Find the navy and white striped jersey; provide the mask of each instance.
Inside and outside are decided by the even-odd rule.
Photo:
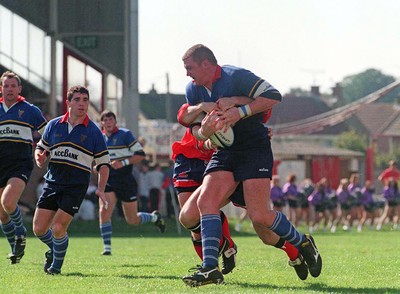
[[[110,159],[107,147],[101,131],[92,120],[87,116],[82,124],[76,125],[69,133],[68,112],[63,116],[57,117],[49,122],[45,130],[43,135],[36,148],[46,150],[50,157],[48,171],[45,176],[46,181],[59,185],[77,185],[89,183],[93,160],[98,168],[102,165],[110,165]]]
[[[281,101],[282,97],[278,90],[267,82],[246,69],[227,65],[220,67],[218,65],[212,86],[212,91],[209,91],[206,87],[198,85],[190,81],[186,88],[186,100],[189,105],[196,105],[202,102],[216,102],[220,97],[245,96],[251,98],[263,97],[279,101]],[[263,118],[261,113],[239,120],[233,127],[235,138],[233,145],[224,149],[238,150],[242,150],[252,146],[270,145],[268,135],[263,124]]]
[[[45,126],[47,122],[38,107],[29,103],[21,96],[19,96],[17,102],[7,110],[2,97],[0,100],[0,165],[5,166],[12,164],[19,160],[33,160],[32,148],[33,144],[33,137],[32,133],[35,131],[43,132]]]
[[[145,155],[142,145],[138,142],[132,133],[129,129],[121,128],[116,128],[112,134],[108,137],[103,133],[109,151],[111,160],[121,160],[126,159],[134,155]],[[114,169],[110,169],[110,174],[109,179],[117,175],[132,174],[132,165],[128,165],[116,170]]]

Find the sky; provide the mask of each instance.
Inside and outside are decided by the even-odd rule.
[[[322,92],[329,93],[334,85],[345,77],[360,73],[370,68],[378,69],[385,74],[400,78],[400,1],[392,0],[220,0],[139,0],[139,92],[146,93],[154,86],[158,93],[165,93],[167,89],[167,74],[169,78],[169,91],[175,94],[184,94],[186,84],[191,80],[186,75],[181,58],[186,50],[194,44],[202,43],[213,51],[220,65],[229,64],[246,68],[269,82],[284,94],[292,88],[308,89],[313,85],[319,85]]]

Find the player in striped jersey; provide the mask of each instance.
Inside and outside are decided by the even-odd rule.
[[[141,162],[145,157],[145,153],[142,146],[135,138],[130,130],[123,128],[118,128],[116,116],[113,112],[106,110],[101,113],[101,125],[108,149],[110,154],[111,164],[110,175],[106,186],[105,195],[109,205],[107,210],[104,205],[100,200],[99,218],[101,235],[103,240],[104,248],[103,255],[111,255],[111,245],[112,227],[111,218],[113,210],[118,200],[122,201],[122,207],[126,222],[131,225],[137,225],[151,222],[155,224],[162,233],[165,231],[165,223],[158,211],[152,213],[138,212],[137,201],[137,183],[132,173],[132,165]]]
[[[46,127],[45,131],[35,150],[35,161],[39,168],[44,167],[47,157],[49,157],[48,169],[45,178],[45,183],[42,194],[39,198],[33,221],[33,230],[36,236],[50,248],[45,255],[46,259],[44,271],[49,274],[60,274],[62,265],[67,251],[69,241],[67,231],[75,213],[77,213],[86,193],[90,180],[93,160],[96,165],[98,173],[98,187],[95,194],[107,205],[105,194],[105,188],[109,174],[110,159],[108,150],[101,131],[94,122],[90,120],[87,114],[89,103],[89,93],[87,89],[81,86],[75,86],[68,89],[66,102],[68,110],[65,114],[50,121]]]
[[[32,133],[37,130],[42,133],[46,124],[46,121],[41,112],[37,107],[27,102],[24,97],[18,95],[22,92],[21,79],[15,73],[8,71],[1,76],[1,88],[2,96],[0,99],[0,197],[1,201],[0,210],[0,216],[1,228],[9,242],[11,249],[9,256],[12,264],[18,263],[24,254],[26,242],[26,229],[23,223],[21,211],[17,204],[25,188],[31,174],[33,167],[32,149],[33,143],[33,137]]]

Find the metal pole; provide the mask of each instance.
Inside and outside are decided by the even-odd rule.
[[[58,115],[57,110],[57,68],[56,66],[57,62],[56,57],[57,59],[56,52],[56,46],[58,31],[58,0],[50,1],[50,20],[51,42],[50,73],[50,86],[49,109],[49,113],[53,119],[55,117]]]
[[[121,103],[121,117],[120,121],[138,137],[139,135],[138,119],[139,109],[138,75],[138,0],[126,0],[125,4],[126,6],[125,13],[124,52],[125,50],[124,58],[125,62],[123,95]]]

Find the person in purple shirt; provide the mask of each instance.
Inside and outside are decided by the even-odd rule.
[[[348,189],[349,181],[347,178],[343,178],[342,180],[341,178],[340,184],[337,190],[337,193],[338,201],[340,205],[341,212],[336,224],[336,225],[340,224],[341,221],[343,221],[343,229],[346,230],[351,230],[353,221],[353,218],[351,214],[351,209],[353,205],[354,201],[352,196],[349,190]]]
[[[297,200],[297,196],[298,192],[296,182],[296,175],[294,174],[289,174],[287,177],[286,183],[283,185],[282,190],[284,194],[285,198],[288,202],[289,208],[288,215],[288,219],[293,222],[297,227],[298,225],[299,218],[298,220],[299,213],[298,209],[299,205]]]
[[[351,215],[352,215],[354,219],[358,219],[359,221],[362,217],[363,211],[363,206],[360,199],[361,199],[361,190],[360,177],[358,173],[353,173],[350,175],[349,182],[349,186],[348,188],[353,198],[354,202],[351,208]]]
[[[272,183],[270,197],[273,207],[274,210],[282,212],[283,208],[285,207],[286,203],[282,189],[280,186],[280,179],[278,175],[274,175],[272,178]]]
[[[375,191],[371,181],[367,180],[364,185],[364,186],[361,190],[361,194],[360,201],[362,205],[362,214],[357,230],[358,232],[362,232],[363,226],[368,218],[371,222],[371,225],[373,225],[375,216],[375,205],[373,197],[373,194]]]
[[[338,200],[336,192],[331,186],[330,181],[326,178],[325,177],[320,180],[324,185],[325,189],[325,193],[327,197],[327,209],[330,216],[330,229],[332,233],[335,233],[337,229],[337,223],[340,216],[340,210],[338,206]]]
[[[381,228],[387,218],[391,219],[393,222],[393,229],[397,229],[400,210],[399,201],[400,197],[399,193],[398,184],[392,177],[388,182],[384,189],[383,196],[385,200],[385,206],[384,211],[377,225],[376,229],[381,231]]]
[[[312,194],[308,197],[310,204],[314,206],[315,210],[315,216],[314,221],[312,225],[313,230],[317,230],[322,219],[323,221],[324,219],[323,228],[325,232],[329,221],[329,216],[327,208],[328,208],[328,202],[329,200],[326,191],[325,183],[324,179],[322,179],[317,183],[316,188]]]

